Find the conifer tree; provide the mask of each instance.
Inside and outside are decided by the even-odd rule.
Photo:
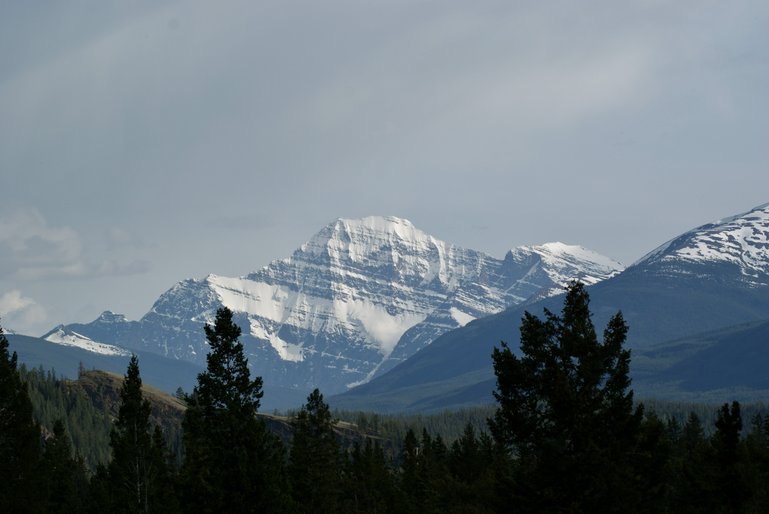
[[[421,490],[418,495],[422,512],[443,512],[449,508],[448,501],[449,493],[446,489],[447,481],[449,477],[448,460],[448,450],[440,434],[432,437],[427,430],[423,428],[421,443],[421,452],[419,456],[419,486]]]
[[[41,474],[46,485],[45,495],[47,499],[46,511],[50,513],[72,513],[84,511],[88,482],[86,476],[85,466],[81,458],[74,458],[72,454],[72,448],[62,420],[57,420],[54,425],[52,437],[46,442],[41,465]]]
[[[724,403],[719,410],[715,423],[716,431],[712,437],[712,441],[718,466],[716,478],[716,498],[714,503],[720,505],[723,512],[741,512],[753,493],[747,486],[743,464],[745,460],[744,448],[741,443],[740,436],[743,426],[742,421],[740,402],[733,401],[731,405]]]
[[[233,321],[233,313],[225,307],[217,310],[214,326],[205,325],[205,333],[211,349],[207,357],[207,370],[198,375],[198,384],[186,399],[188,407],[183,421],[185,457],[181,472],[183,492],[181,497],[184,512],[262,512],[279,511],[286,508],[287,490],[283,460],[284,450],[279,440],[268,432],[263,422],[255,417],[263,394],[261,376],[252,380],[239,338],[241,330]]]
[[[486,455],[483,455],[479,442],[476,438],[473,426],[467,422],[463,435],[453,443],[449,460],[451,470],[453,475],[463,482],[470,483],[479,477],[490,463]]]
[[[341,465],[339,448],[333,428],[334,421],[328,406],[317,387],[309,396],[294,420],[294,431],[290,454],[289,470],[295,499],[299,501],[305,512],[322,513],[330,513],[337,512],[341,486]]]
[[[420,469],[420,450],[419,443],[413,429],[409,428],[404,438],[401,456],[401,462],[399,478],[402,505],[400,510],[407,512],[418,512],[421,500],[422,492]]]
[[[149,401],[143,397],[142,386],[137,356],[133,355],[130,360],[120,393],[121,402],[117,419],[110,435],[110,444],[114,455],[109,466],[110,490],[113,500],[112,510],[135,513],[150,513],[150,489],[158,484],[153,484],[157,471],[153,466],[152,447],[149,418],[151,409]]]
[[[99,514],[111,510],[112,502],[111,486],[108,467],[102,464],[99,464],[90,480],[89,487],[89,492],[87,500],[87,507],[85,511],[91,514]]]
[[[495,348],[492,357],[498,385],[494,395],[500,406],[489,423],[494,439],[517,455],[520,507],[525,511],[556,511],[568,508],[590,511],[601,511],[625,508],[632,486],[629,456],[632,452],[642,416],[642,408],[634,410],[629,375],[630,351],[623,348],[628,328],[620,312],[611,318],[603,334],[603,342],[598,341],[591,317],[588,294],[582,284],[573,281],[567,289],[561,316],[555,315],[546,309],[544,321],[526,311],[522,324],[520,345],[522,356],[518,358],[504,342],[501,350]]]
[[[150,457],[154,478],[149,491],[149,500],[154,512],[170,514],[179,511],[179,504],[175,492],[176,473],[175,459],[169,450],[163,433],[159,425],[155,425],[152,437]]]
[[[675,456],[672,464],[675,481],[671,497],[671,512],[710,512],[713,502],[714,477],[716,472],[713,460],[714,453],[705,436],[701,420],[694,412],[690,412],[681,430],[679,438],[675,443],[674,452]]]
[[[392,476],[388,468],[384,453],[380,444],[367,437],[364,448],[356,441],[349,457],[344,486],[346,499],[343,511],[355,513],[369,513],[373,514],[391,512],[395,509],[394,503],[394,492]]]
[[[717,451],[719,463],[724,469],[735,465],[738,459],[737,449],[740,440],[740,436],[743,426],[740,406],[739,402],[733,401],[730,409],[729,404],[723,404],[719,409],[715,423],[716,431],[713,438],[713,444]]]
[[[0,326],[0,512],[35,512],[42,508],[36,472],[40,456],[40,429],[33,419],[32,406],[25,383],[21,380],[17,366],[17,354],[9,354],[9,343]]]

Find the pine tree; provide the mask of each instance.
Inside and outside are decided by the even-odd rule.
[[[483,455],[479,443],[475,435],[475,431],[472,425],[468,423],[465,428],[463,435],[453,443],[451,450],[449,462],[452,473],[458,479],[466,483],[471,483],[482,475],[489,463],[485,455]]]
[[[25,383],[21,380],[17,366],[17,354],[9,354],[9,343],[0,326],[0,512],[34,512],[42,510],[41,496],[38,492],[40,485],[37,479],[36,472],[40,456],[40,429],[33,419],[32,406]]]
[[[713,438],[714,447],[716,448],[719,462],[722,468],[726,468],[734,466],[738,459],[738,454],[737,450],[740,440],[740,434],[743,429],[741,411],[739,402],[733,401],[730,409],[729,404],[723,404],[719,410],[717,416],[715,423],[716,431]]]
[[[380,444],[367,437],[364,448],[357,442],[355,443],[347,464],[344,484],[345,496],[345,504],[342,510],[346,512],[371,514],[393,512],[395,508],[394,503],[394,491],[393,480],[384,453]]]
[[[41,474],[44,478],[46,486],[45,495],[47,499],[46,511],[50,513],[75,513],[84,511],[88,484],[85,467],[82,459],[73,457],[71,444],[62,421],[58,420],[54,423],[53,435],[45,444],[45,448],[41,464]]]
[[[400,509],[404,512],[420,512],[422,491],[420,472],[420,450],[419,443],[413,429],[409,428],[404,438],[401,456],[401,462],[399,478],[399,482],[402,504]]]
[[[155,425],[152,437],[150,456],[150,464],[153,471],[153,481],[149,490],[149,500],[154,512],[169,514],[179,511],[179,504],[175,492],[176,481],[175,470],[175,458],[169,450],[161,429],[159,425]]]
[[[517,493],[522,510],[555,511],[568,508],[589,511],[625,509],[632,487],[629,457],[633,450],[642,416],[642,408],[634,410],[629,375],[630,351],[623,348],[628,328],[620,312],[611,318],[603,334],[603,343],[599,342],[591,318],[588,293],[582,284],[574,282],[567,289],[561,316],[555,315],[546,309],[544,321],[526,312],[522,324],[520,345],[522,356],[518,358],[504,342],[501,350],[495,348],[492,357],[498,385],[494,395],[500,406],[488,424],[497,442],[516,454],[519,479]]]
[[[680,435],[674,446],[674,458],[672,464],[674,480],[671,507],[671,512],[711,512],[714,498],[714,486],[716,470],[714,464],[714,454],[705,436],[701,419],[692,411],[688,416],[681,430]]]
[[[421,442],[421,452],[419,456],[419,479],[421,490],[419,496],[422,512],[445,512],[449,507],[448,497],[450,492],[447,488],[450,476],[448,465],[448,450],[440,433],[433,437],[423,427]]]
[[[113,501],[112,510],[135,513],[146,513],[151,511],[150,500],[150,489],[155,486],[153,482],[157,471],[152,462],[152,442],[150,432],[150,402],[143,397],[138,358],[133,354],[129,363],[120,394],[121,401],[117,419],[110,436],[110,443],[113,453],[113,457],[109,467],[111,490]]]
[[[261,376],[252,380],[239,338],[241,330],[233,321],[230,309],[222,308],[217,311],[214,326],[205,325],[205,333],[211,349],[207,357],[207,370],[198,375],[198,384],[186,399],[188,407],[183,421],[185,457],[180,476],[184,493],[180,496],[184,512],[262,512],[279,511],[286,508],[287,492],[283,462],[284,451],[280,441],[268,432],[263,422],[255,417],[263,395]]]
[[[339,448],[333,428],[334,421],[328,406],[319,390],[315,389],[309,396],[294,420],[294,431],[291,448],[289,469],[294,496],[305,512],[320,513],[332,513],[338,511],[338,504],[341,491],[341,464]]]
[[[720,505],[723,512],[741,512],[753,493],[747,486],[743,465],[745,460],[744,449],[740,439],[740,435],[743,427],[740,404],[735,400],[730,406],[726,403],[719,409],[715,423],[716,431],[712,438],[712,444],[714,448],[718,470],[715,482],[716,496],[715,504]]]

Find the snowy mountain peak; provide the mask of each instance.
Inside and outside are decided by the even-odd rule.
[[[317,255],[328,255],[333,258],[348,257],[354,261],[364,260],[384,247],[391,248],[406,248],[423,247],[433,243],[445,246],[443,242],[436,240],[415,227],[410,221],[392,216],[372,216],[358,219],[339,218],[325,227],[301,247],[299,251]]]
[[[637,261],[633,266],[661,266],[667,269],[673,269],[677,263],[684,264],[723,264],[735,266],[746,279],[764,282],[769,278],[769,204],[764,204],[744,213],[722,219],[696,228],[660,246]]]
[[[624,267],[618,262],[579,245],[571,245],[560,242],[552,242],[539,245],[523,246],[512,249],[506,258],[521,263],[530,262],[532,266],[530,273],[538,271],[547,275],[555,286],[551,292],[558,292],[572,280],[579,280],[586,284],[593,284],[611,277],[622,271]]]
[[[560,259],[575,263],[588,263],[605,269],[607,273],[617,272],[623,269],[622,264],[610,258],[600,254],[594,251],[578,245],[571,245],[559,242],[551,242],[542,245],[532,246],[532,250],[544,256],[548,256],[554,259]]]
[[[409,220],[392,216],[370,216],[362,218],[338,218],[333,225],[337,228],[343,227],[349,232],[361,231],[362,230],[395,235],[402,239],[414,239],[428,237],[423,232],[417,229]]]
[[[103,323],[122,323],[127,321],[127,318],[122,314],[115,313],[111,311],[107,310],[107,311],[102,312],[96,321]]]
[[[395,217],[374,216],[357,219],[340,218],[322,228],[288,258],[277,260],[243,277],[227,277],[211,274],[201,280],[187,279],[176,284],[159,297],[151,309],[139,322],[116,322],[114,328],[101,321],[119,316],[107,312],[94,323],[75,327],[77,333],[104,342],[128,341],[131,347],[202,363],[208,350],[202,325],[213,322],[217,308],[229,307],[242,330],[241,341],[255,373],[277,385],[297,388],[320,387],[331,394],[364,382],[409,357],[448,330],[522,302],[538,294],[550,294],[575,278],[591,284],[616,273],[618,267],[605,264],[611,261],[579,247],[555,243],[515,250],[502,260],[477,251],[448,244],[417,229],[410,221]]]

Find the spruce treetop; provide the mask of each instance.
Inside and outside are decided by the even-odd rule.
[[[233,321],[233,313],[226,306],[217,310],[214,326],[206,324],[205,333],[211,349],[207,357],[207,370],[198,376],[198,384],[193,393],[198,404],[214,410],[238,411],[245,414],[257,412],[263,395],[261,376],[251,380],[248,362],[243,353],[243,346],[239,339],[242,330]]]

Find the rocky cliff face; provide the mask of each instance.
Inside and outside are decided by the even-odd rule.
[[[91,324],[71,326],[79,334],[106,343],[113,343],[205,364],[207,348],[202,325],[213,320],[218,307],[230,307],[243,331],[241,339],[254,372],[273,384],[304,389],[317,386],[331,394],[367,381],[418,351],[444,332],[526,300],[532,296],[556,294],[569,280],[578,279],[591,284],[619,273],[620,264],[582,248],[558,243],[516,248],[500,260],[480,252],[451,245],[422,232],[405,220],[392,217],[371,217],[360,219],[339,219],[325,227],[288,258],[276,261],[252,274],[236,278],[211,275],[201,280],[183,280],[164,293],[141,320],[132,322],[108,312]]]

